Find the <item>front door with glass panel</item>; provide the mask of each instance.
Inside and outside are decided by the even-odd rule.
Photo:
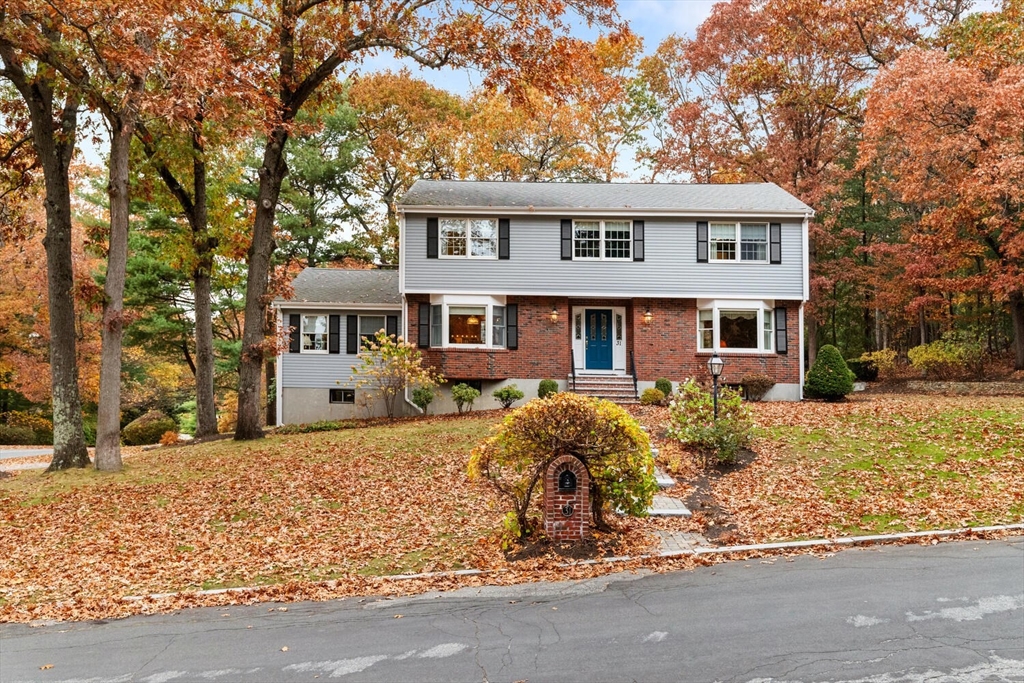
[[[612,311],[608,309],[586,309],[585,314],[586,340],[586,370],[613,370],[613,344]]]

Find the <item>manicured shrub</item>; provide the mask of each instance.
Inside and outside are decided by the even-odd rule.
[[[549,396],[558,392],[558,384],[556,380],[545,379],[540,381],[538,388],[538,397],[542,399],[546,398]]]
[[[288,435],[302,434],[329,431],[335,431],[354,428],[356,423],[344,420],[336,421],[323,420],[310,423],[284,425],[275,430],[275,434]]]
[[[740,449],[749,446],[753,433],[753,425],[749,408],[743,403],[739,393],[727,388],[720,388],[718,403],[718,420],[714,416],[714,404],[712,394],[690,379],[680,385],[669,405],[670,420],[667,432],[669,436],[678,440],[684,445],[694,448],[704,456],[711,457],[722,463],[732,463]]]
[[[846,363],[848,367],[854,375],[857,380],[867,382],[872,382],[878,380],[878,369],[873,362],[858,358],[856,359],[847,359]]]
[[[643,405],[661,405],[665,400],[666,395],[663,391],[657,388],[649,388],[644,390],[640,398],[640,403]]]
[[[664,396],[671,396],[673,389],[671,381],[666,378],[662,378],[658,378],[655,382],[655,388],[662,392]]]
[[[820,398],[829,401],[839,401],[853,391],[853,385],[854,375],[849,369],[837,348],[831,345],[826,345],[819,349],[815,362],[807,374],[804,389],[807,396],[811,398]]]
[[[869,363],[874,366],[879,377],[884,380],[893,378],[896,373],[896,366],[897,352],[892,349],[883,349],[874,352],[864,353],[860,357],[861,361]]]
[[[473,403],[476,399],[480,397],[480,392],[474,388],[464,383],[461,383],[454,386],[451,391],[453,400],[455,401],[458,411],[461,415],[465,411],[471,411]]]
[[[154,444],[158,443],[165,432],[177,430],[177,426],[173,419],[159,411],[151,410],[126,425],[122,431],[122,439],[125,444],[130,446]]]
[[[525,395],[514,383],[493,392],[494,398],[498,400],[504,409],[509,409],[515,402],[524,398]]]
[[[32,439],[24,445],[51,445],[53,441],[53,426],[51,420],[26,411],[11,411],[4,413],[0,413],[0,425],[5,425],[9,427],[27,429],[32,432]]]
[[[776,383],[774,378],[764,373],[750,373],[742,376],[741,383],[746,390],[747,398],[752,401],[760,401],[764,396]]]
[[[622,408],[608,401],[562,391],[543,399],[532,401],[510,413],[503,421],[497,432],[475,447],[470,459],[469,473],[472,478],[485,478],[511,506],[512,511],[503,524],[507,535],[520,538],[531,531],[528,517],[533,493],[541,488],[540,480],[554,455],[570,453],[581,459],[593,477],[592,511],[596,528],[604,528],[603,515],[607,507],[635,516],[644,516],[657,488],[648,437],[635,420]]]
[[[418,407],[426,413],[429,405],[433,400],[435,396],[435,389],[432,387],[427,387],[418,387],[412,391],[412,402]]]
[[[25,427],[0,424],[0,445],[33,445],[35,442],[35,433],[29,428]]]

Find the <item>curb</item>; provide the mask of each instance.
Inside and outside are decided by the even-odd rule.
[[[821,546],[839,548],[929,537],[946,538],[971,533],[982,533],[1019,530],[1024,531],[1024,523],[927,531],[822,539],[715,547],[698,547],[691,550],[671,551],[635,556],[620,556],[565,563],[556,566],[565,567],[620,563],[653,558],[668,558],[686,556],[714,555],[763,550],[795,549]],[[508,569],[481,570],[477,569],[458,570],[382,576],[381,580],[398,581],[447,577],[476,576],[508,572]],[[194,591],[182,591],[152,594],[141,596],[124,596],[121,600],[130,601],[153,600],[185,595],[195,595],[200,596],[248,592],[271,586],[250,586]],[[337,581],[326,581],[319,585],[330,587],[337,585]]]

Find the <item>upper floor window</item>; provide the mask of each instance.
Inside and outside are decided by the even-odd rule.
[[[301,315],[301,353],[328,353],[328,315]]]
[[[496,259],[498,252],[498,221],[494,219],[468,219],[440,218],[439,223],[440,255],[444,258],[475,258]]]
[[[761,223],[711,223],[709,227],[709,253],[711,261],[725,261],[768,262],[768,225]]]
[[[595,259],[600,260],[629,260],[633,257],[631,251],[632,241],[632,220],[576,220],[573,224],[573,260]]]

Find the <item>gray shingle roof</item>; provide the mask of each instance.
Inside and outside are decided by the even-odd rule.
[[[489,207],[515,209],[550,209],[569,208],[592,209],[626,209],[664,211],[669,210],[709,212],[721,211],[810,213],[813,209],[773,183],[717,184],[568,183],[562,182],[540,183],[418,180],[399,203],[405,207]]]
[[[306,302],[352,304],[401,304],[401,297],[399,291],[399,274],[397,270],[357,270],[330,268],[305,268],[293,281],[294,296],[287,301],[294,302]]]

